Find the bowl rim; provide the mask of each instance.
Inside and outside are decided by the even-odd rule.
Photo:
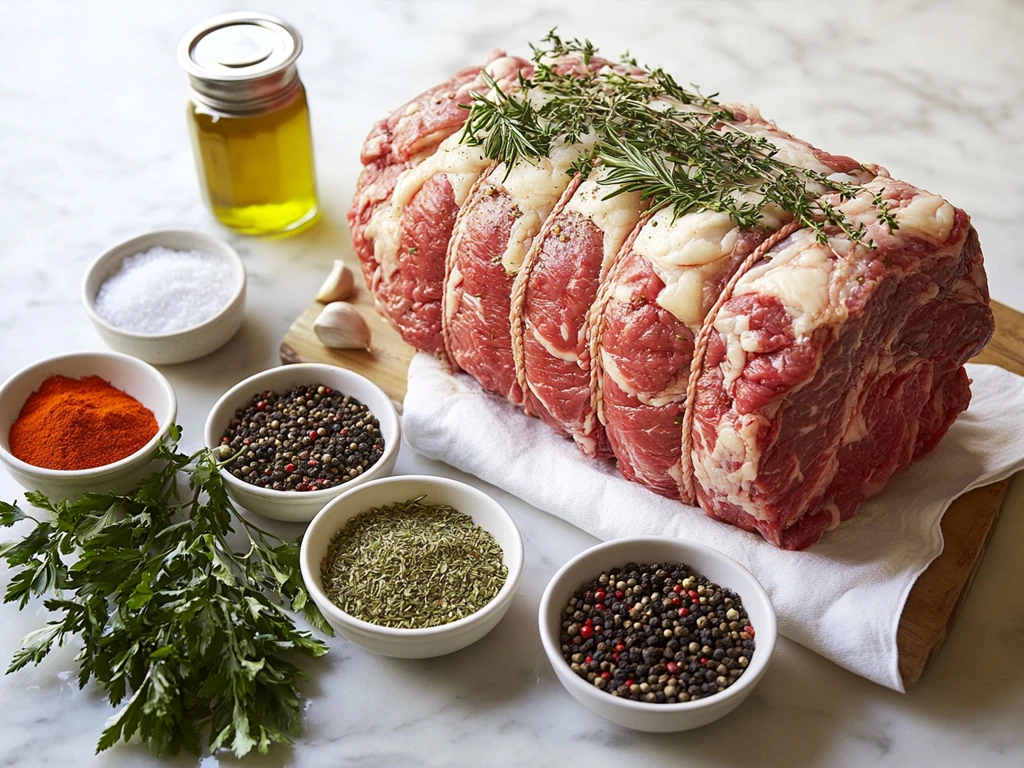
[[[414,474],[410,475],[394,475],[365,483],[352,488],[325,505],[312,520],[302,537],[300,552],[300,569],[307,589],[321,611],[350,628],[380,637],[413,640],[426,639],[454,632],[483,620],[510,599],[519,582],[525,562],[525,555],[522,535],[515,521],[505,508],[488,494],[468,483],[441,476]],[[336,606],[313,580],[308,563],[311,532],[321,535],[316,527],[325,525],[322,521],[332,510],[348,501],[347,497],[364,492],[376,486],[409,481],[433,485],[468,489],[471,494],[492,505],[509,524],[514,534],[515,569],[509,569],[505,582],[495,596],[478,610],[459,620],[429,627],[408,629],[382,626],[355,617]],[[338,528],[329,534],[331,538],[342,529]]]
[[[687,539],[665,536],[635,536],[609,540],[590,547],[569,560],[550,579],[542,595],[538,611],[538,628],[545,652],[551,665],[561,664],[569,675],[555,674],[563,686],[574,689],[584,696],[600,696],[612,706],[619,706],[628,711],[649,714],[694,712],[715,707],[729,699],[740,695],[758,683],[774,653],[778,634],[776,614],[769,595],[756,577],[743,565],[731,557],[709,546]],[[627,545],[667,544],[696,550],[748,576],[754,588],[751,595],[745,594],[741,596],[745,604],[752,599],[761,603],[767,614],[767,626],[755,628],[760,641],[749,666],[735,684],[723,691],[697,700],[670,704],[641,702],[621,698],[596,689],[571,671],[561,652],[560,645],[547,629],[547,615],[551,611],[555,587],[565,580],[568,571],[578,563],[595,555]],[[731,585],[719,584],[732,590]],[[766,645],[762,651],[761,642]]]
[[[179,340],[193,334],[201,333],[215,326],[236,309],[237,304],[244,299],[247,282],[247,272],[243,261],[235,249],[225,241],[201,231],[185,229],[161,229],[144,232],[112,245],[93,260],[85,271],[80,284],[80,297],[87,314],[93,323],[108,332],[129,339],[144,342]],[[143,247],[135,244],[149,240],[180,235],[194,237],[213,244],[211,255],[226,259],[232,266],[238,283],[232,296],[219,311],[202,323],[169,333],[143,333],[121,328],[111,324],[99,315],[95,308],[95,296],[90,296],[89,283],[99,268],[112,258],[114,252],[124,249]],[[118,267],[130,255],[143,252],[140,250],[120,257]],[[148,248],[160,246],[160,242],[153,242]],[[178,250],[164,244],[167,249]]]
[[[3,444],[8,440],[0,441],[0,460],[22,473],[57,480],[70,480],[96,478],[116,473],[127,468],[144,455],[150,452],[166,437],[177,418],[177,400],[173,388],[167,378],[151,364],[127,354],[105,350],[103,351],[73,352],[47,357],[25,366],[9,376],[0,386],[0,405],[9,395],[9,391],[19,379],[39,369],[53,366],[69,359],[88,357],[103,357],[117,360],[122,364],[133,366],[159,384],[169,404],[169,417],[165,424],[158,423],[158,431],[146,444],[131,454],[115,462],[91,468],[75,470],[58,470],[35,466],[14,456]]]
[[[393,440],[386,440],[384,451],[375,463],[360,478],[370,476],[358,484],[364,485],[375,480],[375,472],[379,473],[386,465],[386,461],[399,450],[401,443],[401,424],[396,408],[385,391],[369,379],[346,368],[322,363],[297,363],[275,366],[258,372],[242,380],[223,393],[209,410],[203,431],[204,446],[216,451],[220,443],[213,428],[213,416],[226,402],[243,389],[254,391],[261,389],[256,384],[265,377],[276,375],[282,371],[308,370],[325,372],[329,375],[339,375],[360,380],[378,392],[387,406],[389,416],[395,424],[395,436]],[[289,503],[318,501],[333,498],[357,486],[346,487],[346,483],[328,488],[302,492],[261,488],[245,482],[233,476],[222,461],[220,465],[221,475],[229,486],[242,492],[251,493],[261,498]],[[380,421],[380,416],[374,408],[374,414]]]

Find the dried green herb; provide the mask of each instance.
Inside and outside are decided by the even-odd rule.
[[[449,623],[466,617],[482,608],[497,595],[508,577],[502,550],[490,534],[475,524],[470,517],[449,506],[424,503],[422,497],[370,510],[356,516],[333,538],[320,568],[325,591],[330,600],[345,612],[364,621],[393,628],[422,628]]]

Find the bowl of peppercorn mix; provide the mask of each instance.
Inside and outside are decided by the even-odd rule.
[[[0,460],[17,483],[30,490],[40,491],[54,501],[74,498],[86,492],[110,493],[127,491],[149,472],[159,445],[174,423],[176,415],[176,395],[165,377],[149,364],[128,355],[109,352],[72,353],[44,359],[13,374],[0,387]]]
[[[265,517],[294,522],[309,522],[328,502],[353,486],[390,475],[397,459],[401,438],[399,417],[387,394],[368,379],[342,368],[321,364],[296,364],[270,369],[245,379],[223,395],[210,411],[205,428],[205,444],[216,451],[223,463],[221,469],[229,496],[240,506]]]
[[[747,697],[765,673],[774,650],[777,636],[776,615],[766,591],[747,569],[724,554],[695,542],[663,537],[634,537],[610,541],[586,550],[563,566],[548,583],[539,606],[539,625],[542,644],[559,681],[574,698],[597,715],[619,725],[640,731],[665,732],[688,730],[708,724],[731,712]]]

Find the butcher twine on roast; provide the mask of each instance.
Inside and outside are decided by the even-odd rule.
[[[618,253],[641,216],[644,206],[638,193],[629,192],[612,199],[606,197],[617,189],[598,183],[606,171],[597,168],[585,182],[578,174],[565,192],[531,250],[515,282],[511,309],[513,354],[519,385],[524,388],[527,410],[545,420],[558,431],[570,435],[586,455],[604,459],[613,456],[602,424],[598,421],[593,391],[588,326],[591,309]]]
[[[495,52],[484,68],[467,68],[447,82],[426,91],[375,125],[363,147],[361,159],[364,167],[358,181],[356,195],[348,215],[355,251],[361,262],[366,283],[374,295],[377,310],[393,324],[405,340],[418,349],[438,354],[444,351],[441,333],[441,308],[445,257],[457,214],[480,175],[491,163],[480,148],[461,144],[457,133],[469,116],[466,108],[475,93],[488,93],[493,86],[513,90],[521,70],[529,75],[532,65],[525,60]]]
[[[487,88],[478,70],[467,70],[375,126],[363,151],[364,170],[350,216],[355,247],[379,308],[417,349],[450,358],[479,381],[571,437],[590,456],[613,454],[623,475],[788,549],[804,548],[854,513],[860,501],[882,490],[889,478],[935,446],[971,397],[963,364],[987,343],[994,328],[980,246],[966,214],[938,197],[891,178],[883,169],[820,151],[782,131],[751,107],[721,108],[666,81],[673,93],[648,102],[655,119],[708,118],[699,130],[755,138],[775,162],[800,170],[824,223],[762,199],[754,225],[740,226],[728,211],[663,208],[640,218],[651,199],[611,185],[599,163],[583,177],[574,171],[593,137],[584,133],[569,143],[553,140],[545,157],[517,157],[507,165],[457,133],[473,91]],[[503,90],[543,104],[534,92],[518,92],[518,73],[532,71],[523,60],[502,58],[490,65]],[[584,58],[600,78],[609,68],[586,51]],[[403,175],[420,194],[396,194]],[[738,188],[727,193],[738,206],[751,192]],[[425,197],[429,181],[444,192]]]
[[[451,240],[446,270],[443,323],[445,347],[453,363],[476,378],[483,387],[502,395],[517,405],[525,403],[512,349],[510,308],[513,285],[536,239],[573,179],[572,166],[593,143],[594,134],[585,133],[572,142],[553,141],[547,157],[497,164],[487,172],[460,212]],[[584,62],[580,56],[568,56],[550,62],[554,71],[573,77],[611,66],[607,61],[594,57]],[[533,399],[529,409],[550,423],[556,423],[545,411],[542,400]]]

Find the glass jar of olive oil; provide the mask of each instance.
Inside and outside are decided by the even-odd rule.
[[[275,17],[253,13],[232,13],[212,18],[190,31],[179,46],[179,60],[190,79],[190,98],[187,114],[200,183],[213,214],[225,225],[244,234],[272,234],[296,232],[314,222],[318,213],[308,102],[295,63],[302,49],[302,39],[294,27]]]

